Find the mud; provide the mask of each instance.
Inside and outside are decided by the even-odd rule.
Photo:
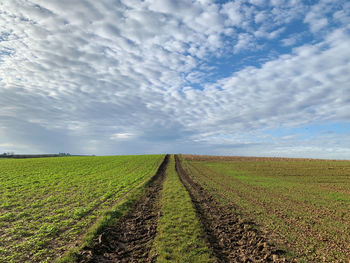
[[[272,245],[264,234],[257,229],[253,222],[243,220],[239,217],[235,208],[229,205],[220,203],[206,190],[189,176],[183,168],[177,155],[175,157],[176,165],[176,169],[182,182],[188,191],[190,195],[204,228],[207,240],[218,262],[290,262],[283,257],[284,251],[278,250]]]
[[[138,201],[125,217],[121,219],[112,227],[107,228],[94,242],[93,247],[85,247],[81,254],[79,262],[89,263],[96,262],[154,262],[155,258],[150,257],[149,254],[153,241],[156,235],[157,224],[160,213],[160,205],[158,201],[165,177],[169,156],[167,155],[158,170],[156,174],[150,181],[147,187],[145,195]]]

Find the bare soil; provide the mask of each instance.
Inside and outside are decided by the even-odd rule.
[[[160,215],[160,205],[158,201],[166,173],[166,168],[170,157],[167,155],[158,170],[156,174],[150,181],[147,187],[145,195],[138,201],[125,217],[122,218],[112,227],[107,228],[94,242],[92,247],[85,247],[81,254],[81,258],[79,262],[89,263],[96,262],[154,262],[155,258],[150,257],[149,254],[153,241],[156,235],[157,225],[158,219]]]
[[[218,262],[290,262],[283,256],[286,252],[276,249],[274,246],[262,232],[257,229],[256,225],[252,222],[241,219],[234,207],[230,207],[230,205],[220,203],[206,190],[189,176],[182,166],[178,156],[175,156],[176,165],[176,169],[182,182],[188,191],[190,195],[204,228],[207,240]]]

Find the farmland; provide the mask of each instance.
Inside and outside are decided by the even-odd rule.
[[[291,262],[279,255],[277,250],[262,233],[255,229],[252,223],[243,219],[227,204],[222,204],[216,201],[211,194],[191,179],[190,175],[183,169],[179,157],[167,156],[156,175],[149,184],[143,195],[125,217],[121,218],[95,238],[93,243],[85,248],[78,257],[78,262],[245,262],[249,261],[260,262],[272,261],[277,262]]]
[[[287,253],[287,257],[313,262],[348,262],[350,255],[350,161],[345,161],[263,158],[242,158],[183,155],[183,165],[192,178],[215,196],[222,204],[233,205],[243,218],[248,218],[256,223]]]
[[[0,160],[0,193],[1,197],[0,218],[0,262],[22,262],[45,261],[52,262],[53,258],[63,254],[69,246],[80,239],[88,228],[92,226],[105,210],[109,209],[121,198],[154,175],[164,156],[160,155],[146,156],[71,157],[4,160]]]
[[[0,160],[1,203],[0,212],[0,262],[119,262],[348,262],[350,255],[350,161],[342,161],[272,158],[222,157],[187,155],[147,155],[137,156],[72,157]]]
[[[185,188],[180,181],[175,170],[174,156],[167,156],[158,171],[155,177],[150,181],[144,194],[126,216],[116,221],[114,225],[106,229],[95,239],[93,244],[86,247],[78,258],[78,262],[214,262],[209,245],[205,240],[203,229],[189,195]]]

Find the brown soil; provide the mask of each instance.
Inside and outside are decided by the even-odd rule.
[[[157,224],[160,213],[160,206],[158,201],[162,188],[169,156],[167,155],[157,171],[156,175],[152,178],[147,187],[145,195],[138,201],[125,217],[121,219],[112,227],[106,229],[94,242],[93,247],[85,247],[81,254],[81,258],[79,262],[135,262],[154,262],[156,258],[151,258],[149,255],[152,243],[156,235]]]
[[[289,262],[283,257],[284,251],[278,250],[269,242],[267,237],[257,229],[253,222],[246,221],[241,219],[238,215],[234,208],[227,204],[223,204],[219,202],[206,190],[192,179],[183,168],[177,155],[175,157],[176,165],[176,169],[182,182],[188,191],[190,195],[204,228],[206,233],[206,237],[219,263],[220,262]]]
[[[181,155],[185,160],[198,161],[238,161],[242,162],[247,161],[247,162],[254,161],[271,162],[269,161],[301,161],[306,162],[304,161],[313,162],[321,162],[319,161],[325,162],[325,163],[330,161],[335,162],[340,162],[349,161],[347,160],[323,159],[303,158],[298,158],[276,157],[257,157],[235,156],[219,156],[201,155],[181,154]],[[332,170],[332,167],[327,168]]]

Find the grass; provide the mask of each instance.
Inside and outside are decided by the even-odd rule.
[[[126,201],[124,205],[118,204],[120,198],[146,182],[156,171],[163,157],[162,155],[147,156],[118,156],[96,157],[71,157],[32,159],[2,160],[0,164],[0,192],[1,196],[0,203],[0,262],[52,262],[55,258],[64,254],[70,245],[81,240],[88,230],[99,220],[95,227],[89,230],[90,237],[94,235],[104,226],[126,209],[130,200]]]
[[[185,188],[180,181],[175,170],[174,156],[171,157],[167,171],[167,178],[165,179],[164,186],[161,197],[161,216],[158,223],[157,234],[154,242],[153,253],[157,254],[157,262],[214,262],[210,255],[210,251],[204,240],[204,234],[200,223],[193,206],[189,195]]]
[[[311,262],[346,262],[350,257],[350,161],[342,161],[309,160],[297,159],[249,158],[207,157],[184,156],[184,165],[191,175],[206,188],[217,196],[218,200],[232,203],[239,207],[239,211],[245,216],[249,217],[270,233],[277,243],[284,244],[289,247],[290,253],[300,260]]]

